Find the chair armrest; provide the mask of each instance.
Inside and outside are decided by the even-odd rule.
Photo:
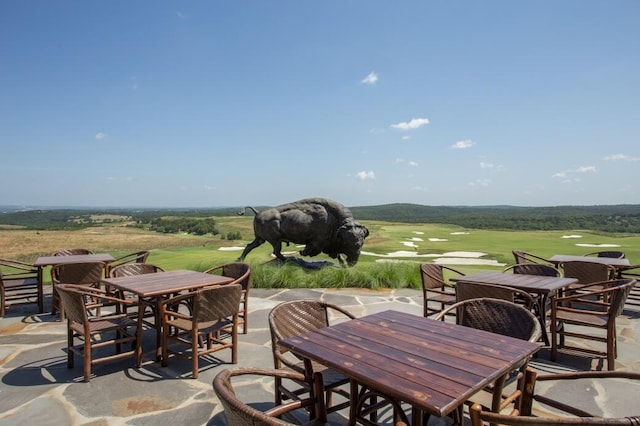
[[[210,273],[218,270],[222,270],[224,266],[225,265],[218,265],[213,267],[211,267],[202,272],[205,273]]]
[[[105,290],[98,288],[81,285],[66,284],[67,286],[76,290],[84,295],[103,301],[108,301],[125,305],[133,305],[137,302],[130,300],[122,299],[109,295]]]

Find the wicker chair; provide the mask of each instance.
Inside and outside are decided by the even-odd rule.
[[[614,267],[604,264],[586,261],[571,261],[562,263],[562,268],[564,272],[564,277],[578,279],[578,285],[590,284],[596,282],[607,281],[615,278],[616,271]]]
[[[616,269],[612,266],[595,262],[581,261],[571,261],[562,263],[563,275],[567,278],[574,278],[578,279],[578,282],[568,287],[566,294],[570,294],[575,292],[580,291],[581,287],[587,284],[592,284],[598,282],[605,282],[615,279],[616,275]],[[590,291],[596,290],[598,288],[590,287]],[[607,297],[606,293],[602,296]]]
[[[276,391],[275,396],[276,405],[281,405],[284,397],[296,401],[303,394],[310,392],[314,383],[309,377],[315,377],[315,373],[319,373],[319,377],[316,382],[326,397],[323,402],[327,412],[335,411],[345,408],[349,405],[349,392],[340,387],[350,382],[348,378],[333,370],[316,363],[312,363],[312,371],[306,371],[302,360],[294,356],[285,348],[279,345],[280,340],[329,326],[331,317],[353,319],[353,315],[341,307],[321,301],[307,300],[297,300],[281,303],[271,310],[268,317],[271,335],[274,364],[276,369],[290,369],[306,377],[306,381],[294,381],[298,385],[293,389],[286,386],[280,377],[275,378]],[[341,395],[348,400],[340,404],[333,404],[333,393]]]
[[[278,426],[291,425],[300,423],[290,423],[280,418],[284,416],[290,417],[294,420],[300,420],[301,415],[297,415],[296,410],[305,410],[312,411],[317,402],[313,396],[303,399],[298,399],[285,404],[280,403],[266,410],[260,410],[243,401],[238,397],[234,383],[236,377],[240,382],[247,378],[253,379],[257,376],[281,380],[291,380],[304,383],[305,378],[303,374],[287,369],[266,369],[254,367],[243,367],[245,368],[226,369],[217,374],[213,381],[213,388],[221,403],[224,408],[224,413],[228,426]],[[327,423],[317,420],[312,420],[304,425],[322,425]]]
[[[126,264],[143,264],[146,262],[149,255],[149,251],[137,251],[139,252],[130,253],[115,259],[115,260],[107,264],[106,269],[106,276],[110,277],[114,277],[111,272],[115,267]]]
[[[234,278],[234,281],[230,284],[240,284],[242,287],[242,294],[240,304],[240,309],[239,313],[238,324],[242,324],[243,328],[243,334],[247,334],[248,330],[248,310],[249,294],[251,279],[251,269],[248,264],[241,262],[234,262],[209,268],[203,273],[219,274],[223,276]]]
[[[59,310],[62,321],[64,318],[64,313],[61,308],[58,294],[56,289],[59,284],[72,284],[95,287],[99,287],[102,279],[105,266],[105,262],[96,261],[92,262],[88,262],[64,264],[53,265],[51,269],[52,295],[52,314],[54,314]],[[92,308],[100,308],[100,303],[94,303]]]
[[[38,305],[38,313],[44,312],[44,303],[43,286],[38,273],[38,267],[32,264],[16,260],[0,259],[0,317],[5,317],[6,308],[10,305],[34,303]]]
[[[558,349],[564,348],[572,350],[606,357],[608,370],[615,370],[615,360],[617,356],[617,344],[616,317],[621,314],[630,291],[637,284],[635,279],[619,279],[582,286],[578,293],[553,299],[551,313],[551,333],[552,337],[551,358],[552,362],[557,359]],[[597,350],[583,346],[573,345],[565,343],[565,336],[580,338],[605,343],[605,350]],[[596,330],[603,330],[607,333],[603,337],[601,332],[596,332]],[[571,329],[567,326],[578,326]],[[596,290],[589,291],[592,288]]]
[[[640,425],[640,416],[616,417],[604,417],[600,414],[593,413],[569,403],[568,399],[564,401],[548,397],[542,394],[536,394],[536,385],[540,382],[547,382],[546,386],[555,388],[555,395],[567,395],[578,389],[594,388],[606,390],[607,383],[614,387],[621,381],[632,381],[640,384],[640,373],[608,371],[586,371],[539,375],[532,370],[527,370],[526,375],[522,407],[522,411],[509,414],[494,413],[486,410],[479,404],[473,404],[469,410],[471,426],[499,425],[540,426],[571,425]],[[585,400],[585,404],[590,409],[597,406],[595,397],[601,396],[601,392],[594,392],[594,401]],[[540,415],[532,415],[536,411]]]
[[[456,296],[455,287],[445,279],[445,272],[459,276],[464,276],[463,273],[447,266],[431,263],[422,263],[420,267],[423,296],[423,316],[426,317],[441,312],[446,306],[450,306],[456,302]],[[429,306],[429,301],[439,305],[439,308],[434,308]]]
[[[92,304],[96,300],[120,303],[128,302],[108,296],[103,290],[97,288],[65,284],[60,284],[55,288],[62,302],[67,320],[67,334],[68,338],[67,349],[68,355],[67,364],[69,369],[74,367],[74,354],[82,357],[84,361],[84,382],[90,382],[92,365],[118,360],[132,356],[136,356],[136,366],[140,367],[142,354],[140,318],[136,321],[123,314],[112,314],[89,317],[87,312],[90,307],[85,301],[90,300]],[[112,345],[117,349],[115,354],[98,357],[94,356],[93,350]],[[131,343],[132,350],[123,353],[120,346],[124,343]],[[75,345],[75,339],[81,339],[81,344]],[[115,334],[113,338],[106,338],[111,333]]]
[[[621,251],[597,251],[595,252],[590,252],[583,255],[584,256],[594,256],[604,258],[611,258],[624,259],[625,257],[625,253]]]
[[[198,378],[199,366],[199,358],[221,350],[231,349],[231,362],[236,365],[238,358],[237,323],[240,300],[242,288],[238,283],[220,286],[208,287],[162,301],[160,305],[161,311],[163,335],[162,344],[162,366],[168,366],[169,353],[191,359],[192,363],[192,375],[194,379]],[[232,340],[223,339],[219,337],[218,331],[229,328]],[[185,313],[179,309],[186,303],[191,307],[191,312]],[[169,345],[173,344],[187,346],[186,350],[177,350]],[[206,343],[200,348],[200,337]]]
[[[532,342],[537,342],[542,334],[540,323],[531,310],[507,300],[487,298],[477,298],[460,301],[441,312],[435,319],[442,319],[447,315],[447,311],[456,310],[456,323],[460,325]],[[513,403],[514,409],[519,411],[522,400],[526,368],[528,364],[528,360],[521,365],[516,367],[518,383],[515,391],[508,395],[502,395],[507,378],[507,374],[498,379],[488,391],[492,392],[492,402],[491,411],[500,412]],[[462,406],[457,409],[459,417],[461,416]]]
[[[543,257],[519,250],[511,250],[514,257],[516,264],[533,263],[542,264],[551,264],[549,260]]]

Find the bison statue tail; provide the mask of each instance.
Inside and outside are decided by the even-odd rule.
[[[246,209],[249,209],[253,211],[256,216],[258,213],[258,211],[254,208],[250,206],[247,206],[243,208],[238,212],[238,215],[245,215]]]

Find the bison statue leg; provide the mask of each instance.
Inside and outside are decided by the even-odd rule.
[[[243,261],[246,256],[254,249],[265,243],[265,240],[261,238],[257,237],[254,240],[246,246],[241,255],[238,259],[238,261]]]

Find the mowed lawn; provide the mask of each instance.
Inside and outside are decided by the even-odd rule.
[[[446,257],[453,267],[467,273],[483,270],[501,270],[505,265],[513,263],[512,249],[516,249],[531,252],[544,257],[550,257],[555,254],[582,254],[593,251],[612,249],[624,251],[632,264],[640,264],[640,235],[611,235],[579,230],[555,231],[509,231],[468,229],[456,226],[435,224],[412,224],[372,221],[361,221],[369,229],[370,235],[366,240],[360,260],[352,272],[375,273],[377,265],[383,265],[386,270],[394,267],[389,262],[415,263],[433,261],[439,257]],[[230,241],[217,236],[204,236],[161,234],[132,228],[113,226],[95,227],[77,231],[38,231],[7,229],[0,229],[0,244],[2,248],[1,258],[34,260],[36,256],[49,254],[58,249],[76,247],[86,247],[98,252],[109,252],[116,257],[136,250],[151,250],[148,261],[169,270],[176,269],[203,270],[208,267],[236,260],[241,253],[241,249],[253,239],[252,217],[224,217],[216,218],[221,234],[238,231],[242,236],[242,240]],[[267,243],[250,253],[246,260],[255,269],[273,259],[271,255],[271,246]],[[296,255],[300,248],[292,244],[283,246],[283,254]],[[488,264],[478,265],[469,252],[474,252],[477,258]],[[306,261],[332,260],[325,256],[317,256]]]

